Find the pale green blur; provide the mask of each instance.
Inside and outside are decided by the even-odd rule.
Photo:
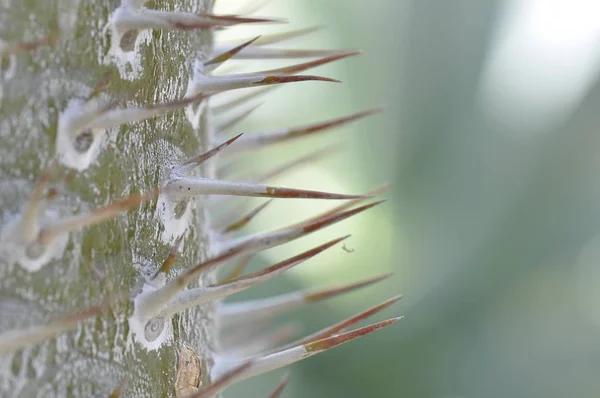
[[[338,248],[303,265],[299,269],[243,297],[262,296],[304,287],[352,280],[388,270],[396,271],[394,279],[337,300],[316,304],[285,319],[302,319],[305,334],[329,325],[401,292],[405,298],[374,320],[403,314],[406,318],[389,329],[292,366],[291,384],[283,397],[331,398],[336,397],[600,397],[600,311],[598,307],[600,279],[599,201],[600,91],[595,78],[583,88],[579,102],[567,110],[566,104],[534,121],[526,119],[526,108],[508,99],[490,107],[501,115],[494,119],[482,103],[482,81],[489,65],[494,39],[510,16],[502,7],[506,2],[486,0],[348,0],[278,0],[257,14],[290,18],[292,28],[324,24],[326,29],[292,42],[296,48],[362,48],[365,54],[314,71],[344,81],[343,85],[308,84],[281,88],[265,98],[265,105],[235,131],[249,131],[314,122],[387,103],[387,111],[316,139],[271,150],[262,158],[261,165],[274,164],[328,143],[341,142],[346,151],[276,181],[289,186],[358,192],[388,181],[393,184],[386,205],[309,239],[263,255],[255,268],[347,232],[354,234],[346,246],[356,251],[349,254]],[[285,223],[291,215],[300,218],[320,211],[322,204],[303,203],[276,205],[253,223],[256,230]],[[229,390],[229,397],[267,397],[283,371],[243,383]],[[542,74],[568,66],[580,70],[574,60],[559,58],[532,72]],[[499,75],[490,84],[494,87],[527,87],[529,80],[520,81]],[[523,113],[523,117],[508,121],[502,107]],[[576,17],[565,33],[579,28]],[[284,30],[288,26],[268,28],[272,32]],[[565,84],[579,77],[573,72]],[[559,41],[560,31],[550,26]]]

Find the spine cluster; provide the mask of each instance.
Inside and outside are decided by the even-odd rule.
[[[123,0],[116,9],[106,1],[65,8],[63,0],[37,6],[7,4],[1,12],[14,18],[0,18],[0,154],[2,159],[0,201],[0,396],[168,396],[215,397],[233,383],[277,369],[395,323],[397,318],[350,330],[353,326],[397,301],[398,296],[328,328],[298,340],[289,328],[265,334],[248,332],[279,314],[378,282],[390,275],[382,275],[350,284],[295,292],[254,301],[223,303],[224,298],[267,281],[339,244],[349,236],[340,237],[256,272],[245,272],[255,253],[295,240],[381,204],[370,199],[386,190],[384,186],[363,194],[343,194],[269,185],[270,179],[331,153],[331,147],[322,148],[260,173],[245,175],[235,170],[237,156],[257,154],[265,147],[320,134],[380,111],[379,107],[321,122],[272,130],[230,135],[236,125],[256,108],[254,100],[280,84],[314,81],[327,84],[338,80],[301,72],[360,53],[353,50],[289,50],[272,46],[312,32],[314,28],[256,37],[237,43],[213,42],[213,34],[224,28],[247,23],[282,23],[279,19],[251,17],[250,10],[234,15],[214,15],[211,2],[198,0],[175,5],[159,2],[151,9],[144,0]],[[239,233],[256,217],[264,216],[271,200],[296,198],[342,201],[340,206],[301,222],[276,230],[244,235]],[[237,74],[220,74],[219,68],[230,59],[306,58],[304,62],[281,68]],[[29,29],[10,28],[19,17],[35,25]],[[258,207],[248,208],[247,197],[267,198]],[[271,396],[279,396],[285,384],[285,378]],[[104,24],[89,23],[90,15],[99,18]]]

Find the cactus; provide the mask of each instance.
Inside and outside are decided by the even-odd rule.
[[[298,361],[394,323],[398,318],[351,330],[352,326],[395,302],[396,297],[333,326],[287,345],[280,334],[261,336],[243,332],[281,312],[379,282],[385,275],[348,285],[296,292],[261,300],[223,304],[222,299],[273,278],[345,240],[343,236],[253,273],[245,273],[245,267],[255,253],[294,240],[377,206],[381,201],[367,202],[385,189],[355,195],[306,190],[267,185],[271,177],[331,152],[328,147],[264,173],[233,178],[228,175],[238,153],[257,153],[261,148],[327,130],[378,112],[378,108],[323,122],[273,131],[239,134],[227,139],[224,132],[252,112],[251,99],[268,92],[263,86],[312,81],[328,84],[337,80],[300,72],[354,55],[357,51],[275,49],[270,45],[312,32],[308,29],[249,39],[242,43],[213,43],[214,32],[237,24],[282,22],[278,19],[249,17],[249,9],[236,15],[213,15],[211,0],[157,1],[148,4],[143,0],[80,2],[73,0],[50,0],[43,2],[0,2],[0,19],[0,180],[0,290],[0,391],[2,396],[171,396],[216,397],[231,384]],[[335,209],[282,229],[244,236],[235,235],[266,208],[268,201],[248,213],[232,207],[234,197],[297,198],[344,201]],[[241,74],[218,74],[214,71],[231,58],[312,58],[288,67]],[[233,116],[218,124],[214,115],[237,109]],[[285,377],[270,396],[279,397],[287,381]],[[251,89],[224,99],[222,93],[245,88]],[[217,217],[222,208],[227,208],[226,217]],[[223,165],[219,158],[234,159]]]

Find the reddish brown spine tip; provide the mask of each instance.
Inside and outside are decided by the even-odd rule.
[[[293,74],[297,73],[313,68],[339,60],[352,56],[360,54],[360,52],[356,51],[347,52],[331,55],[312,61],[290,66],[259,72],[262,74]]]
[[[329,214],[323,217],[317,219],[304,226],[303,229],[304,232],[309,233],[320,229],[326,226],[337,222],[353,216],[383,203],[386,200],[382,200],[373,203],[340,213]]]
[[[185,272],[175,280],[175,283],[181,288],[185,287],[191,280],[195,276],[205,270],[210,269],[215,266],[233,258],[237,256],[244,250],[244,246],[240,246],[233,249],[225,253],[215,257],[209,259],[203,262],[198,264]]]
[[[166,258],[158,272],[153,276],[155,277],[161,272],[166,274],[170,272],[172,266],[175,261],[181,244],[185,235],[183,234],[179,237],[178,237],[170,252],[168,257]]]
[[[252,260],[252,256],[250,255],[248,256],[244,256],[235,266],[231,271],[223,280],[220,284],[224,284],[229,283],[234,280],[241,276],[251,261]]]
[[[345,293],[364,287],[377,283],[383,280],[388,278],[394,274],[392,273],[388,273],[376,277],[354,283],[331,288],[324,289],[311,294],[307,294],[305,298],[306,302],[312,302],[321,300],[329,298]]]
[[[362,321],[387,308],[399,301],[402,297],[400,294],[387,300],[360,313],[352,317],[351,317],[337,325],[337,326],[334,330],[333,327],[330,331],[330,335],[335,333],[341,331],[345,330],[351,326]]]
[[[103,311],[108,304],[104,303],[99,305],[92,307],[80,312],[66,316],[63,320],[66,324],[74,321],[77,322],[82,321],[86,319],[96,315]]]
[[[257,85],[261,85],[282,84],[294,82],[309,81],[315,81],[338,82],[342,82],[335,79],[325,77],[309,75],[301,75],[299,76],[268,76],[261,80],[252,84]]]
[[[327,350],[371,333],[391,325],[402,319],[399,316],[398,318],[394,318],[367,326],[348,332],[338,335],[329,337],[324,339],[309,343],[304,346],[307,353],[315,353]]]
[[[224,142],[216,147],[184,163],[184,165],[196,164],[200,164],[204,162],[213,157],[241,137],[244,133],[240,133]]]
[[[290,374],[286,373],[282,378],[279,383],[275,390],[269,395],[269,398],[279,398],[281,395],[286,386],[289,381]]]
[[[31,51],[44,46],[52,46],[56,44],[57,38],[54,36],[48,36],[48,37],[41,39],[31,41],[27,42],[23,42],[10,45],[7,50],[10,53],[17,53],[22,52]]]
[[[252,39],[216,57],[208,61],[203,65],[208,66],[216,64],[220,64],[226,61],[232,57],[246,47],[250,45],[260,38],[260,35]]]
[[[329,216],[334,214],[338,214],[351,208],[359,203],[363,202],[367,198],[375,197],[383,193],[389,189],[390,185],[388,184],[384,184],[365,193],[363,197],[352,200],[323,213],[311,219],[315,221],[324,217]]]
[[[282,351],[298,345],[303,345],[314,341],[323,339],[345,331],[354,325],[386,309],[401,299],[403,297],[399,295],[389,299],[360,313],[353,316],[313,334],[304,338],[297,342],[289,344],[277,350]]]
[[[129,377],[127,376],[126,376],[113,391],[109,396],[109,398],[119,398],[122,396],[129,381]]]
[[[295,38],[315,32],[324,28],[321,24],[320,26],[316,26],[287,32],[279,33],[268,35],[263,36],[255,45],[265,45],[272,44],[284,41]]]
[[[351,326],[362,321],[387,308],[399,301],[402,297],[402,295],[398,295],[391,298],[362,312],[338,324],[336,327],[329,330],[330,334],[331,335],[341,331],[345,330]]]
[[[228,140],[223,144],[220,144],[226,146],[232,144],[234,142],[244,134],[242,133],[241,133],[237,135]]]
[[[381,107],[365,110],[360,112],[328,121],[320,123],[305,127],[301,127],[292,129],[292,135],[301,135],[320,131],[343,125],[357,120],[377,113],[383,110]]]
[[[271,199],[254,209],[249,213],[238,221],[234,222],[224,229],[222,233],[227,233],[235,231],[240,229],[247,225],[247,224],[263,210],[273,201]]]
[[[284,19],[278,18],[258,18],[242,17],[231,15],[219,15],[221,16],[213,15],[205,15],[212,19],[226,22],[241,23],[288,23],[289,21]]]
[[[290,258],[276,264],[272,266],[245,276],[226,281],[227,283],[236,282],[234,281],[249,279],[269,274],[293,264],[299,263],[307,260],[315,256],[337,244],[351,236],[352,235],[346,235],[346,236],[338,238],[321,245]]]
[[[271,187],[267,187],[264,195],[260,195],[263,196],[277,198],[293,198],[316,199],[321,199],[342,200],[362,198],[362,195],[353,195],[339,194],[317,191],[295,189],[291,188]]]

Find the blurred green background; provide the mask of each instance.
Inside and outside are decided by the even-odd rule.
[[[232,298],[260,297],[301,288],[351,281],[390,270],[396,275],[380,285],[308,307],[277,321],[301,320],[304,333],[311,333],[400,293],[405,298],[376,319],[401,315],[406,317],[393,327],[294,365],[286,397],[600,397],[600,288],[600,239],[597,235],[600,215],[600,134],[598,130],[600,95],[597,74],[600,58],[600,7],[597,2],[582,0],[373,0],[273,0],[256,15],[290,18],[290,25],[233,29],[222,35],[232,39],[323,24],[323,30],[277,47],[312,48],[361,48],[365,54],[319,69],[314,73],[341,79],[342,85],[310,83],[280,87],[264,98],[265,103],[230,134],[310,123],[385,104],[387,111],[304,142],[278,146],[250,159],[248,167],[267,168],[331,143],[341,143],[342,151],[276,180],[280,185],[354,193],[365,191],[387,181],[391,183],[387,204],[320,233],[257,257],[252,267],[259,268],[343,234],[353,233],[347,244],[350,254],[337,247],[262,287]],[[249,228],[259,231],[313,215],[332,204],[306,201],[276,201]],[[239,384],[227,392],[229,397],[266,397],[284,371]],[[218,0],[219,11],[235,10],[242,2]],[[246,64],[242,68],[265,69],[265,63]],[[267,68],[292,63],[268,61]]]

